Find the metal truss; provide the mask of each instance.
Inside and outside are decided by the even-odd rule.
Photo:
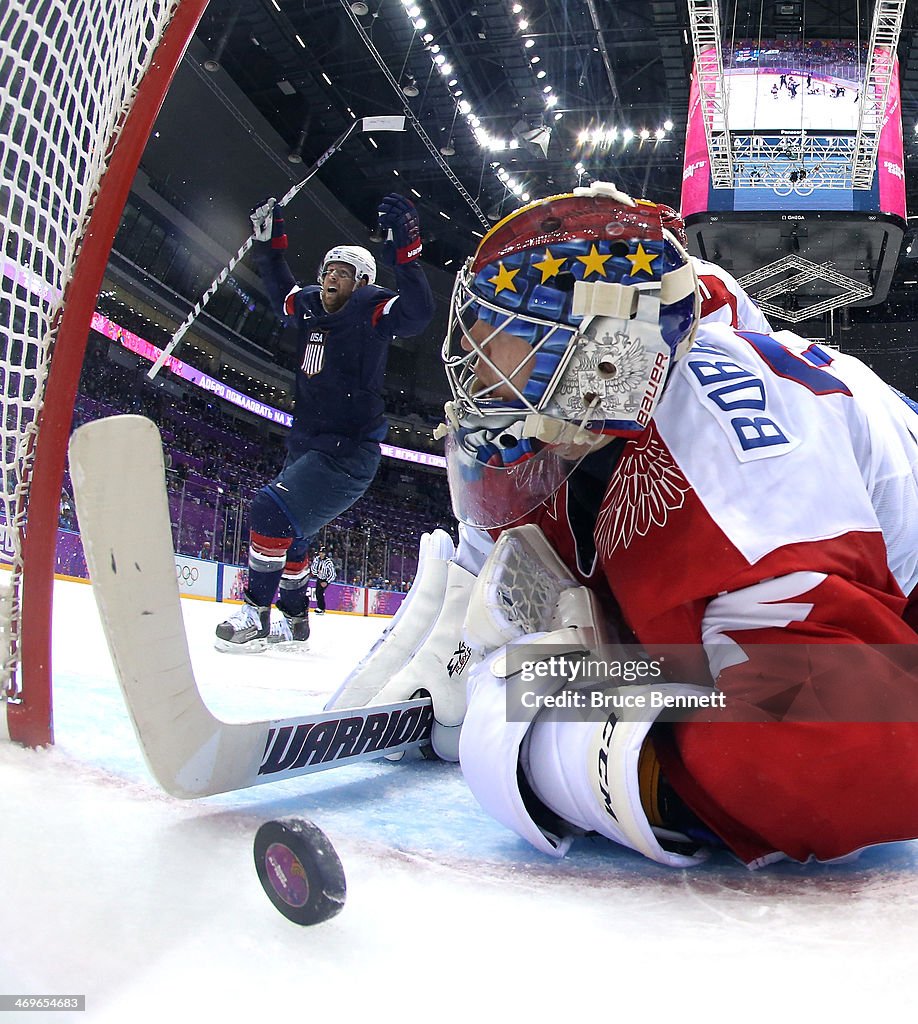
[[[852,190],[852,165],[855,141],[854,135],[810,135],[804,132],[798,135],[777,134],[732,135],[733,151],[734,187],[748,189],[767,189],[779,196],[807,196],[817,189]]]
[[[746,274],[738,280],[766,315],[797,323],[869,297],[873,291],[870,286],[841,273],[829,264],[816,264],[795,254],[791,254]],[[821,299],[800,308],[790,308],[799,305],[799,289],[806,284],[818,280],[826,282],[840,289],[838,294]],[[780,305],[770,300],[782,295],[788,297],[787,304]],[[785,274],[791,274],[768,285],[764,283]],[[765,285],[756,292],[756,285]]]
[[[876,0],[864,84],[861,90],[858,126],[853,164],[853,188],[858,189],[869,189],[872,185],[894,63],[905,8],[906,0]]]
[[[732,188],[734,175],[731,139],[728,127],[726,94],[721,43],[721,32],[717,0],[688,0],[688,6],[702,117],[706,136],[713,188]]]

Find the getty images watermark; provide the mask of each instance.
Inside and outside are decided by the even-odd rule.
[[[567,649],[521,645],[513,649],[507,665],[507,713],[509,721],[526,721],[543,711],[563,719],[604,721],[610,713],[635,720],[677,719],[699,712],[726,709],[726,696],[708,681],[703,685],[671,685],[672,675],[666,664],[667,656],[649,657],[639,647],[608,646],[589,653]]]
[[[765,644],[746,647],[730,641],[708,645],[659,645],[647,651],[636,645],[604,645],[592,651],[569,647],[521,643],[508,648],[499,673],[506,678],[507,721],[526,722],[541,714],[566,720],[606,721],[609,716],[635,721],[830,722],[918,722],[918,645],[816,644]],[[723,690],[715,683],[713,675],[722,673]]]

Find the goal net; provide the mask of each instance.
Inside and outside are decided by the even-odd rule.
[[[0,734],[31,746],[53,742],[51,687],[51,606],[61,488],[74,401],[92,314],[113,239],[140,155],[175,69],[208,0],[5,0],[0,6],[0,382],[3,406],[0,440],[4,481],[0,518],[2,544],[0,580]]]

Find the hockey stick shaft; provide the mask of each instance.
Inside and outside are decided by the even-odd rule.
[[[297,195],[331,157],[342,148],[351,135],[357,132],[384,131],[405,131],[405,117],[400,115],[387,115],[356,119],[311,166],[304,177],[287,191],[279,201],[279,205],[286,205]],[[162,367],[213,296],[238,264],[250,250],[255,241],[253,233],[246,239],[226,266],[217,276],[173,335],[148,372],[148,379],[154,379]]]
[[[161,439],[155,424],[140,416],[118,416],[87,423],[72,435],[70,464],[84,550],[101,619],[129,715],[150,771],[164,790],[177,797],[196,798],[240,789],[417,748],[429,740],[433,717],[430,700],[412,700],[383,706],[342,709],[298,717],[227,724],[210,712],[200,693],[191,663],[176,577]]]

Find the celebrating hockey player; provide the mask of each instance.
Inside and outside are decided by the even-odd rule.
[[[279,475],[258,492],[249,509],[250,535],[247,584],[241,609],[217,627],[215,647],[224,651],[262,652],[270,641],[293,645],[308,639],[308,546],[320,529],[359,500],[374,478],[381,458],[379,445],[387,430],[382,392],[389,345],[394,337],[419,335],[429,324],[434,312],[432,293],[418,261],[422,248],[417,210],[409,200],[391,193],[379,205],[379,226],[388,237],[383,246],[383,258],[394,267],[397,293],[375,285],[376,265],[372,254],[361,246],[339,245],[326,252],[319,267],[317,285],[299,287],[283,255],[288,245],[282,208],[272,198],[252,211],[257,263],[278,315],[295,318],[299,341],[294,414],[286,461]],[[279,589],[279,618],[272,628],[270,611]]]
[[[665,865],[690,866],[722,847],[753,867],[783,858],[832,860],[881,843],[918,837],[918,647],[913,597],[918,579],[918,419],[916,408],[855,359],[792,336],[739,330],[715,316],[704,320],[696,265],[667,226],[670,211],[600,183],[523,207],[491,229],[457,278],[444,356],[454,398],[447,406],[446,448],[454,508],[468,538],[499,537],[486,560],[457,556],[453,563],[466,605],[463,630],[453,621],[454,654],[439,672],[401,672],[369,698],[365,672],[334,697],[339,707],[358,694],[373,704],[429,691],[436,721],[433,748],[444,757],[449,736],[470,786],[487,812],[549,855],[561,856],[576,835],[596,833]],[[664,649],[673,657],[657,678],[652,671],[619,694],[630,705],[708,707],[678,721],[663,721],[658,710],[561,715],[548,710],[566,684],[551,672],[550,652],[589,658],[610,641],[635,644],[648,665]],[[528,714],[512,714],[519,681],[528,672]]]

